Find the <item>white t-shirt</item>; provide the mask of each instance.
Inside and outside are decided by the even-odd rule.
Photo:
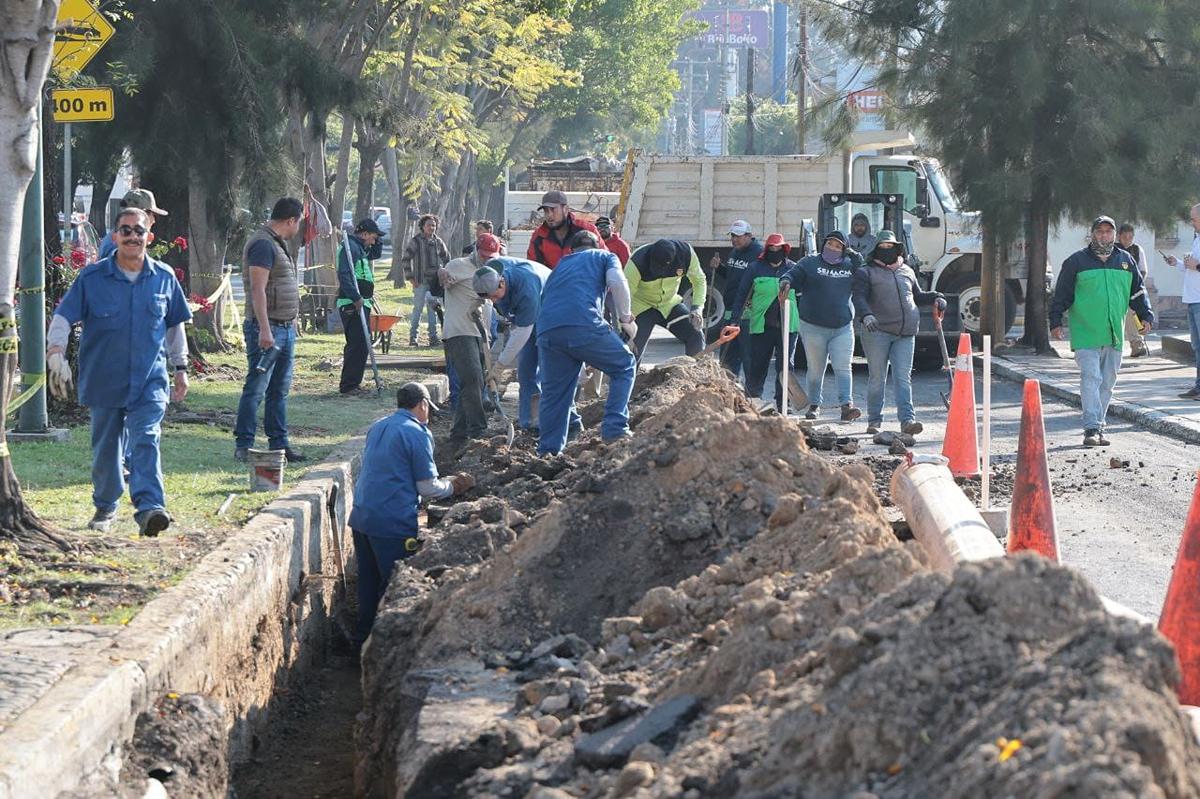
[[[1186,304],[1200,303],[1200,271],[1187,268],[1183,262],[1183,258],[1177,257],[1176,262],[1176,268],[1183,273],[1182,302]],[[1200,234],[1194,234],[1189,254],[1200,262]]]

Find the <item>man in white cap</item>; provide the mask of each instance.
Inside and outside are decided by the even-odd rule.
[[[722,264],[720,254],[714,254],[710,262],[710,268],[714,270],[714,283],[728,302],[737,293],[746,270],[759,260],[764,248],[754,235],[751,225],[746,220],[736,220],[730,227],[729,232],[732,248]],[[743,364],[749,361],[747,336],[740,336],[733,341],[723,346],[721,352],[721,365],[736,377],[743,370]],[[748,311],[741,318],[748,319]]]

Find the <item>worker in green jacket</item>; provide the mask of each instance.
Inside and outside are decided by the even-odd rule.
[[[687,355],[695,356],[704,350],[704,321],[702,312],[707,294],[707,280],[695,251],[688,243],[679,240],[661,239],[635,249],[624,269],[632,297],[632,308],[638,332],[632,346],[639,359],[655,326],[665,327],[683,344]],[[679,291],[685,273],[691,286],[690,302],[686,305]]]
[[[336,257],[339,292],[336,302],[344,333],[343,365],[339,382],[339,393],[345,397],[369,393],[361,386],[370,345],[364,326],[364,319],[368,321],[373,307],[374,275],[369,251],[381,237],[381,230],[373,220],[365,218],[357,223],[353,233],[348,236],[337,252]]]

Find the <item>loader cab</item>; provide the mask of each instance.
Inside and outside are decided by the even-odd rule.
[[[914,254],[910,235],[905,231],[904,218],[904,196],[897,194],[826,194],[819,197],[816,241],[822,241],[830,232],[839,231],[849,236],[851,222],[857,214],[864,214],[869,221],[871,233],[877,235],[880,230],[889,229],[903,239],[907,253]],[[859,253],[865,258],[869,253]]]

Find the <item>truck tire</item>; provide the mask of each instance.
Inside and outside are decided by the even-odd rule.
[[[954,276],[937,289],[946,294],[959,294],[959,312],[963,329],[969,331],[976,339],[980,334],[981,312],[981,296],[980,275],[973,272]],[[1004,318],[1004,327],[1006,332],[1011,328],[1015,321],[1018,309],[1017,297],[1011,286],[1006,282],[1004,288],[1005,305]]]

